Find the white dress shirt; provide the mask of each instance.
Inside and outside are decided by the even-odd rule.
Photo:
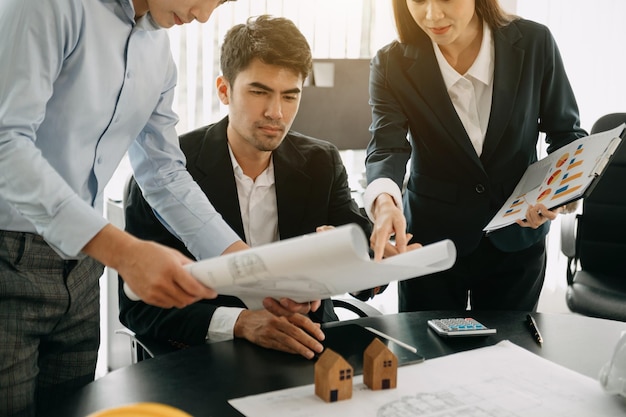
[[[488,25],[484,22],[482,42],[479,53],[474,62],[465,74],[461,75],[446,60],[438,45],[433,43],[435,53],[448,93],[456,111],[479,157],[481,154],[490,114],[493,90],[494,60],[495,55],[492,35]]]
[[[278,217],[273,159],[271,159],[268,167],[254,180],[243,173],[242,169],[233,154],[229,145],[229,151],[234,171],[243,226],[247,244],[252,247],[270,243],[279,240]],[[208,329],[207,342],[213,342],[232,339],[234,335],[234,327],[239,315],[243,309],[234,307],[218,307],[214,313]]]
[[[243,173],[241,168],[229,147],[236,182],[242,221],[247,244],[252,247],[274,242],[279,239],[278,226],[278,217],[273,160],[271,159],[268,167],[254,180]]]

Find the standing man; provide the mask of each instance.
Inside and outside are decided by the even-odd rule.
[[[261,16],[232,28],[226,35],[221,52],[222,75],[217,78],[216,89],[222,103],[228,106],[228,116],[215,124],[203,127],[181,136],[180,143],[186,158],[189,172],[229,225],[252,247],[313,232],[320,226],[358,223],[367,235],[371,232],[369,221],[361,214],[351,195],[346,172],[336,147],[330,143],[307,137],[289,130],[298,110],[304,81],[311,69],[312,59],[308,42],[289,19]],[[323,334],[316,322],[337,320],[330,300],[325,300],[319,310],[308,317],[301,314],[277,317],[265,310],[251,311],[236,297],[220,296],[213,300],[203,300],[182,309],[162,309],[139,301],[133,302],[120,290],[120,321],[136,333],[180,345],[196,345],[210,341],[243,338],[262,346],[297,354],[310,358],[322,351]],[[144,198],[137,184],[132,182],[126,206],[126,230],[140,238],[155,241],[192,256],[182,241],[172,234],[161,224]]]
[[[99,342],[99,279],[105,264],[122,273],[131,289],[147,302],[164,307],[183,307],[200,299],[216,297],[215,291],[202,286],[181,267],[190,259],[167,247],[138,239],[112,226],[102,216],[103,190],[127,149],[138,181],[149,203],[198,259],[247,247],[222,219],[187,172],[175,129],[177,118],[171,107],[177,76],[165,28],[197,20],[204,23],[223,0],[4,0],[0,1],[0,197],[0,416],[33,416],[93,380]]]

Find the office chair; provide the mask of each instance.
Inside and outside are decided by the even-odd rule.
[[[382,315],[382,312],[370,305],[361,300],[348,298],[335,298],[331,300],[335,309],[339,308],[343,308],[355,314],[359,317],[369,317]]]
[[[129,339],[129,351],[131,364],[135,364],[145,359],[149,359],[162,354],[177,350],[174,346],[170,346],[168,343],[156,340],[148,337],[135,335],[136,333],[125,327],[115,330],[115,334],[126,335]]]
[[[570,311],[589,316],[622,321],[626,321],[626,269],[623,264],[626,256],[626,195],[623,191],[623,185],[626,180],[626,144],[621,144],[598,184],[592,192],[582,203],[582,213],[563,216],[561,232],[561,250],[568,257],[566,302]],[[591,129],[591,134],[614,128],[626,121],[626,113],[610,113],[598,119]]]

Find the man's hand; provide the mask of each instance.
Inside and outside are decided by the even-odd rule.
[[[133,292],[145,302],[160,307],[167,308],[176,307],[181,308],[204,298],[215,298],[218,294],[213,290],[204,286],[191,275],[183,266],[192,261],[177,251],[156,243],[138,239],[110,224],[102,229],[82,250],[86,253],[106,265],[117,270]]]
[[[265,310],[252,311],[244,309],[238,317],[234,330],[234,337],[244,338],[251,342],[264,347],[295,354],[299,354],[308,359],[312,359],[316,353],[321,353],[324,346],[320,343],[325,337],[318,324],[311,321],[308,317],[301,314],[295,314],[279,317]]]
[[[374,251],[374,260],[379,261],[385,256],[386,252],[390,255],[406,252],[408,240],[406,232],[406,219],[403,213],[396,205],[392,197],[388,194],[381,194],[376,199],[372,209],[375,219],[371,236],[370,237],[370,245]],[[390,238],[395,235],[395,246],[389,243]]]
[[[270,297],[266,297],[263,301],[263,305],[268,311],[277,316],[289,316],[296,313],[303,314],[307,314],[312,311],[313,312],[317,311],[321,304],[321,300],[316,300],[304,303],[299,303],[287,298],[283,298],[279,300]]]

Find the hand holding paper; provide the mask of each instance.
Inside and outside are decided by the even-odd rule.
[[[483,230],[488,232],[507,226],[525,218],[528,206],[534,206],[540,202],[550,209],[555,208],[584,197],[590,193],[604,171],[621,142],[626,129],[626,123],[617,128],[578,139],[529,166],[511,195],[491,221]]]
[[[367,237],[358,226],[350,224],[320,233],[313,233],[193,263],[186,266],[194,277],[207,286],[214,289],[220,294],[237,296],[251,309],[262,308],[262,299],[269,296],[278,299],[285,297],[298,302],[305,302],[383,285],[396,280],[403,280],[449,269],[455,262],[456,250],[452,241],[445,240],[377,262],[369,259]]]

